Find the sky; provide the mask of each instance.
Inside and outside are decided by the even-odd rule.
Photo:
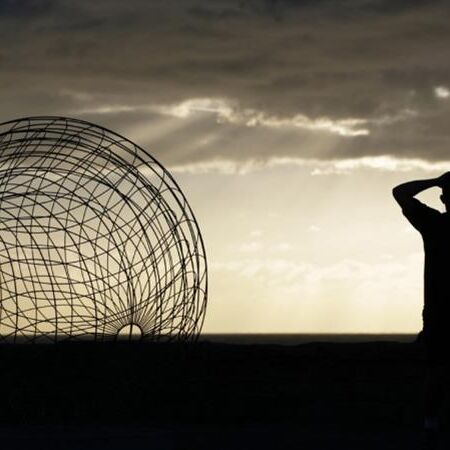
[[[406,181],[436,177],[449,169],[450,60],[448,56],[450,6],[444,1],[365,0],[245,1],[222,0],[150,1],[142,0],[12,1],[0,1],[0,122],[26,116],[52,114],[88,120],[118,132],[149,151],[173,174],[191,205],[204,237],[209,267],[209,298],[203,332],[258,333],[414,333],[420,329],[423,300],[423,246],[420,234],[407,222],[391,194],[393,186]],[[444,212],[437,187],[418,195],[419,199]]]

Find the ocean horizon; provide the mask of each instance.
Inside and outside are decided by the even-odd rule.
[[[384,341],[407,343],[413,342],[417,338],[417,333],[380,333],[376,334],[366,333],[344,333],[340,334],[336,333],[272,333],[205,333],[200,335],[199,342],[205,342],[248,345],[256,344],[275,345],[297,345],[316,342],[349,343]]]
[[[207,343],[243,345],[277,345],[294,346],[303,344],[320,342],[323,343],[347,343],[380,342],[390,342],[409,343],[415,341],[418,333],[201,333],[198,338],[198,342],[202,343]],[[25,336],[12,337],[3,339],[0,345],[23,344],[42,344],[46,345],[55,343],[55,336],[43,334],[32,338]],[[92,335],[78,336],[73,340],[61,341],[60,344],[69,343],[87,343],[95,341]],[[105,336],[104,340],[97,341],[107,344],[111,344],[117,341],[117,336]],[[145,339],[140,342],[158,342],[158,340]],[[119,342],[127,342],[129,339],[120,339]],[[132,341],[139,342],[135,337]]]

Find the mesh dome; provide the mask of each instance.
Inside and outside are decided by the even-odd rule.
[[[36,117],[16,120],[0,124],[0,341],[33,341],[79,339],[110,340],[124,334],[150,340],[196,339],[203,323],[207,296],[207,272],[205,251],[198,225],[182,192],[170,174],[144,150],[118,134],[84,121],[55,117]]]

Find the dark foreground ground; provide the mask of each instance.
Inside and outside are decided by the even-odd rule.
[[[360,343],[314,343],[295,346],[259,345],[230,345],[204,342],[192,347],[169,345],[117,344],[71,344],[52,346],[0,346],[1,372],[0,449],[128,449],[220,450],[260,449],[418,449],[422,418],[424,368],[421,348],[415,343],[380,342]],[[449,448],[450,401],[446,400],[443,410],[444,419],[441,448]]]

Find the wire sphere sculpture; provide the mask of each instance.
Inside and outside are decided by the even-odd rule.
[[[85,121],[59,117],[33,117],[0,123],[0,342],[37,342],[87,339],[91,340],[142,339],[153,341],[196,340],[203,324],[207,300],[207,269],[205,249],[199,228],[191,209],[179,187],[167,170],[147,152],[127,139],[109,130]]]

